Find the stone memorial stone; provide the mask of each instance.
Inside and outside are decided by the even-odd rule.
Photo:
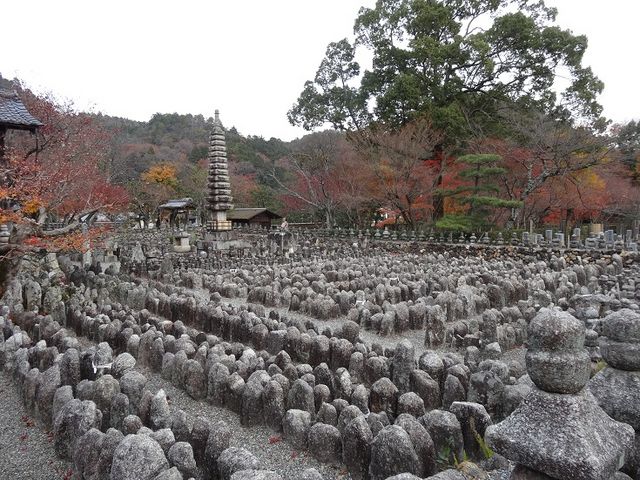
[[[113,454],[113,460],[110,475],[110,480],[154,480],[159,473],[169,468],[169,465],[162,449],[158,443],[149,436],[145,435],[127,435],[118,445]]]
[[[527,354],[527,371],[535,385],[530,393],[507,419],[496,425],[488,426],[485,437],[488,445],[497,453],[528,468],[557,479],[578,480],[594,480],[612,477],[624,462],[633,443],[633,429],[627,425],[612,420],[598,405],[589,391],[584,389],[590,373],[589,356],[583,347],[584,337],[584,324],[567,313],[555,310],[542,309],[529,325],[529,350]]]

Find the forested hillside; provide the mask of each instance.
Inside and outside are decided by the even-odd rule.
[[[97,114],[94,119],[113,133],[110,171],[114,182],[129,187],[133,202],[141,213],[151,214],[156,205],[170,197],[190,196],[198,203],[203,202],[205,191],[208,142],[213,120],[200,115],[161,114],[157,113],[147,122],[140,122]],[[242,136],[232,125],[227,130],[227,146],[236,206],[264,206],[279,211],[282,207],[272,175],[275,162],[290,153],[292,144],[273,138],[267,140],[257,136]]]

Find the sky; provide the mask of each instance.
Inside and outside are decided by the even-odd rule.
[[[306,133],[303,129],[289,124],[285,114],[297,99],[305,81],[313,78],[329,42],[352,36],[354,21],[361,6],[374,6],[375,0],[172,0],[113,0],[106,2],[71,0],[4,1],[0,13],[2,19],[0,33],[0,72],[4,78],[18,77],[36,92],[51,92],[59,98],[72,100],[77,108],[144,121],[157,112],[202,114],[208,118],[218,108],[225,127],[235,126],[242,134],[291,140]],[[589,37],[589,47],[582,63],[591,66],[606,86],[600,98],[606,116],[618,123],[640,118],[640,97],[637,93],[640,68],[637,52],[637,23],[640,16],[640,0],[547,0],[548,4],[559,8],[558,25]]]

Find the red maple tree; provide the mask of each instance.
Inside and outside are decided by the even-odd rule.
[[[2,247],[0,254],[5,255],[43,248],[49,251],[64,250],[81,250],[101,232],[97,228],[84,233],[79,231],[82,224],[89,224],[98,212],[111,213],[122,210],[129,202],[125,189],[110,182],[109,173],[106,169],[110,148],[111,133],[104,128],[89,114],[76,112],[71,104],[59,102],[50,95],[39,96],[17,84],[19,95],[30,113],[44,124],[35,135],[24,132],[12,132],[7,135],[7,149],[0,165],[0,197],[5,200],[0,209],[0,223],[12,225],[12,242]],[[44,229],[47,222],[59,224],[57,229]]]

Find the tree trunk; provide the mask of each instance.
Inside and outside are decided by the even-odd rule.
[[[433,198],[432,204],[433,210],[433,220],[436,221],[440,219],[444,216],[444,197],[438,193],[434,193]],[[437,184],[438,188],[442,183],[442,179],[440,177]]]
[[[439,144],[434,149],[434,157],[440,164],[440,170],[436,179],[435,188],[432,198],[433,216],[433,220],[434,222],[440,219],[444,216],[444,197],[439,191],[442,185],[443,177],[442,173],[444,161],[444,150],[443,145]]]
[[[8,172],[8,168],[7,161],[4,156],[5,152],[5,135],[7,131],[7,128],[3,126],[0,126],[0,186],[7,185],[9,182],[8,174],[6,177],[4,172]],[[4,199],[0,199],[0,208],[7,209],[9,208],[10,204],[8,199],[2,198]]]
[[[325,211],[325,219],[326,227],[327,229],[331,229],[333,226],[333,219],[329,208],[326,208]]]
[[[402,212],[405,223],[407,227],[413,228],[415,222],[414,221],[413,214],[411,206],[413,204],[409,203],[409,207],[405,210]]]
[[[5,158],[4,159],[5,149],[5,136],[7,129],[6,127],[2,126],[0,126],[0,167],[4,166]]]

